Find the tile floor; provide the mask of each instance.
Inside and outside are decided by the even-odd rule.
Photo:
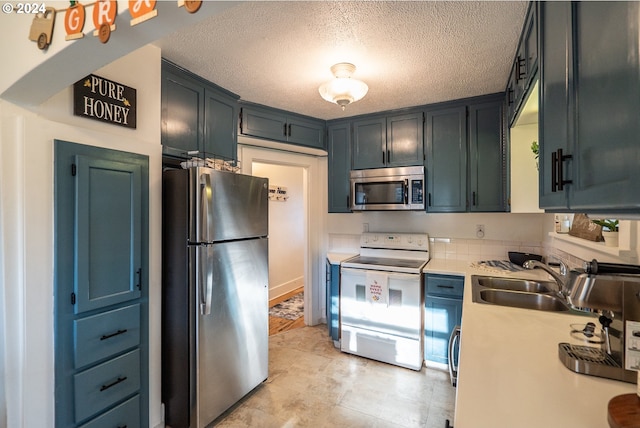
[[[424,368],[418,372],[343,353],[334,347],[324,325],[312,327],[303,327],[269,337],[269,379],[215,422],[218,427],[363,427],[411,427],[444,428],[446,419],[453,421],[455,390],[449,383],[448,373],[440,370]]]

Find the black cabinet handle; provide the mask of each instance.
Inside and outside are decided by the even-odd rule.
[[[287,134],[287,124],[285,124],[287,123],[283,124],[283,134],[286,138]]]
[[[290,138],[291,134],[291,124],[288,124],[288,135]]]
[[[526,77],[525,58],[524,58],[519,55],[518,54],[516,65],[516,83],[525,78]]]
[[[558,189],[557,176],[558,163],[557,152],[552,152],[551,157],[551,191],[555,193]]]
[[[100,389],[101,392],[110,388],[120,383],[125,381],[128,378],[125,376],[123,377],[118,377],[115,381],[111,383],[106,385],[102,385]]]
[[[508,105],[509,105],[513,104],[514,100],[513,101],[513,96],[514,92],[513,89],[509,88],[508,91]]]
[[[428,206],[431,206],[432,205],[431,200],[431,194],[429,191],[428,196]]]
[[[474,190],[472,193],[472,205],[475,206],[476,204],[476,193]]]
[[[141,290],[142,280],[142,268],[139,268],[136,272],[136,273],[138,276],[138,282],[136,285],[139,290]]]
[[[390,154],[390,150],[387,150],[387,163],[390,163],[391,161]]]
[[[382,164],[385,164],[385,152],[386,151],[382,150]]]
[[[119,426],[116,428],[127,428],[127,425],[121,425],[123,426]]]
[[[564,185],[567,184],[572,184],[572,180],[565,180],[564,178],[563,165],[564,161],[572,159],[572,155],[563,155],[563,149],[558,149],[557,159],[558,165],[558,190],[563,191]]]
[[[435,287],[440,288],[452,289],[454,288],[453,286],[445,285],[438,285]]]
[[[106,335],[101,336],[100,340],[102,341],[125,333],[129,330],[125,329],[120,329],[114,333]]]

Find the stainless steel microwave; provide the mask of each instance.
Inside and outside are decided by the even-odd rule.
[[[424,193],[425,176],[423,166],[413,166],[411,167],[386,168],[357,170],[350,171],[350,192],[351,210],[357,211],[372,210],[425,210]]]

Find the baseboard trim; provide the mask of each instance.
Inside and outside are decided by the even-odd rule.
[[[275,297],[269,301],[269,307],[275,306],[276,304],[280,303],[297,294],[304,291],[304,286],[302,286],[295,289],[285,293],[279,296]]]

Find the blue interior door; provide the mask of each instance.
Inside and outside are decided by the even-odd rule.
[[[140,283],[142,275],[140,255],[141,239],[141,169],[139,165],[78,155],[76,158],[77,174],[75,182],[75,222],[74,238],[76,242],[74,258],[74,287],[77,300],[74,311],[78,313],[103,307],[140,297]]]

